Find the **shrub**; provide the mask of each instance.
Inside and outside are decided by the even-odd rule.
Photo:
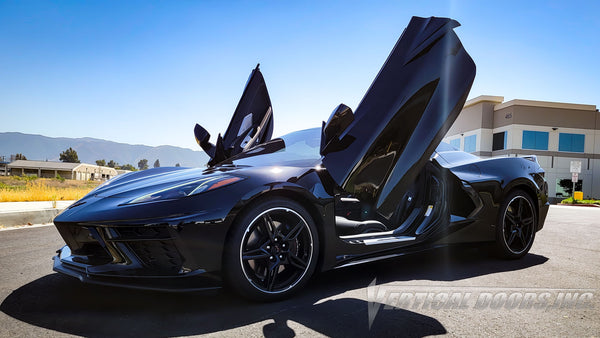
[[[30,182],[35,180],[38,178],[37,175],[27,175],[23,176],[12,176],[13,179],[20,181]]]
[[[574,201],[572,197],[571,197],[561,200],[560,204],[595,204],[600,205],[600,200],[594,199],[593,198],[584,200],[576,200]]]

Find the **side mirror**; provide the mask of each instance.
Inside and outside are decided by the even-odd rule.
[[[194,130],[195,139],[200,146],[206,153],[211,159],[208,163],[211,166],[215,164],[225,160],[227,158],[225,150],[223,144],[223,139],[219,133],[216,144],[216,146],[209,142],[210,135],[203,127],[196,123]]]
[[[207,130],[198,124],[196,124],[194,129],[194,133],[196,141],[198,144],[211,158],[214,157],[215,146],[213,145],[209,142],[210,136],[210,135]]]
[[[342,135],[354,120],[354,115],[351,109],[344,104],[341,104],[336,107],[330,116],[327,122],[323,122],[321,136],[321,142],[320,151],[321,155],[326,155],[327,153],[339,151],[344,149],[350,145],[354,141],[354,137],[347,135]]]

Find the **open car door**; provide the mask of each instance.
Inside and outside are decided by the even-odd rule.
[[[241,98],[238,104],[228,127],[223,137],[219,134],[215,144],[209,143],[210,135],[204,128],[197,124],[194,130],[195,138],[198,143],[210,158],[209,165],[212,166],[244,151],[256,145],[269,141],[272,137],[273,127],[272,106],[264,79],[257,65],[250,75]]]
[[[460,23],[446,18],[425,18],[413,17],[353,115],[349,107],[341,105],[333,112],[328,122],[323,124],[321,150],[324,165],[333,178],[343,189],[374,208],[378,214],[390,220],[407,188],[418,175],[460,112],[465,102],[475,76],[475,65],[453,30]]]

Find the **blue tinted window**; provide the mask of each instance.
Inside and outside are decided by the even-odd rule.
[[[549,133],[547,132],[535,131],[531,131],[523,130],[522,149],[548,150],[548,145]]]
[[[455,139],[450,141],[450,145],[458,149],[460,149],[460,139]]]
[[[464,138],[464,151],[467,152],[475,152],[476,148],[476,135],[472,135]]]
[[[559,133],[559,151],[578,152],[584,152],[585,135],[581,134]]]

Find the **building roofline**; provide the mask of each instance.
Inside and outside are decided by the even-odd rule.
[[[548,108],[569,109],[573,110],[596,111],[596,105],[581,104],[567,103],[557,102],[541,101],[529,100],[515,99],[496,105],[493,110],[496,111],[502,109],[513,106],[528,106]]]
[[[25,160],[17,160],[7,164],[7,167],[12,168],[36,169],[51,170],[70,171],[74,171],[78,170],[81,166],[86,166],[94,168],[99,168],[103,170],[114,171],[116,172],[116,169],[110,167],[104,166],[100,166],[92,164],[86,163],[77,163],[63,162],[47,161]]]
[[[75,171],[77,170],[84,166],[95,168],[93,169],[99,168],[104,170],[113,171],[113,170],[116,171],[116,169],[111,167],[105,166],[101,166],[93,164],[87,163],[78,163],[78,165],[71,170]]]
[[[481,95],[465,102],[463,109],[480,103],[487,102],[495,103],[494,111],[513,106],[528,106],[548,108],[569,109],[574,110],[597,111],[596,105],[585,104],[565,103],[561,102],[541,101],[531,100],[515,99],[505,102],[504,101],[504,96]]]
[[[27,160],[16,160],[10,163],[6,166],[13,168],[45,169],[52,170],[73,170],[74,167],[76,167],[76,163],[61,162],[49,161]]]
[[[476,104],[484,102],[490,102],[499,104],[503,102],[504,98],[503,96],[502,96],[481,95],[470,100],[466,101],[464,106],[463,109]]]
[[[80,167],[84,164],[86,163],[77,163],[79,164],[72,169],[74,171]]]

